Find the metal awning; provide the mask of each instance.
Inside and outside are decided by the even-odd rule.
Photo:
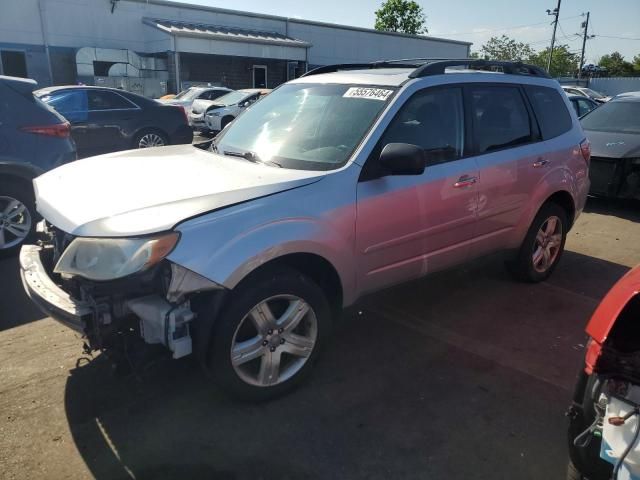
[[[171,35],[182,37],[193,37],[208,40],[214,40],[240,42],[289,47],[307,48],[311,46],[310,43],[275,32],[264,31],[190,22],[158,19],[144,18],[143,22],[147,24]]]

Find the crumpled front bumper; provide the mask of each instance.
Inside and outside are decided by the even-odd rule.
[[[47,248],[34,245],[24,245],[20,252],[20,274],[25,291],[32,301],[46,314],[68,327],[80,332],[84,333],[87,323],[94,316],[94,309],[89,302],[81,301],[74,298],[55,284],[48,274],[43,264],[41,256]]]

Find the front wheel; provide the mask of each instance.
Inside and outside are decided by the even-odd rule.
[[[331,325],[331,315],[329,305],[321,288],[310,278],[292,269],[280,268],[257,274],[233,291],[220,317],[216,320],[209,366],[216,380],[224,390],[241,399],[253,401],[267,400],[278,396],[298,385],[308,374],[321,348],[328,336]]]
[[[515,277],[521,280],[531,282],[540,282],[549,277],[558,264],[564,249],[568,227],[567,212],[560,206],[555,203],[545,203],[534,219],[515,259],[509,266]]]
[[[20,184],[0,181],[0,257],[12,255],[18,251],[22,244],[34,235],[37,220],[37,216],[33,194],[30,190]]]

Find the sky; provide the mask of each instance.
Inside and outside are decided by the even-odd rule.
[[[429,35],[473,42],[472,51],[479,50],[482,44],[492,36],[508,35],[519,41],[529,43],[536,51],[546,48],[550,42],[553,17],[546,14],[546,10],[555,8],[558,0],[447,0],[443,1],[417,0],[426,14]],[[582,14],[591,11],[589,34],[597,36],[587,41],[586,52],[586,63],[596,63],[601,56],[618,50],[628,61],[640,53],[640,0],[562,0],[556,43],[569,45],[572,51],[580,51],[583,39],[575,34],[581,31]],[[236,0],[232,2],[221,0],[189,0],[182,3],[194,3],[211,6],[363,27],[372,28],[375,20],[375,10],[380,7],[381,0]]]

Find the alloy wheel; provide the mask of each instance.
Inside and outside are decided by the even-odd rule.
[[[231,363],[237,375],[246,383],[261,387],[273,386],[288,380],[301,370],[308,360],[314,349],[318,336],[318,323],[315,313],[308,303],[299,297],[291,295],[277,295],[264,300],[253,307],[240,323],[233,336],[231,347]]]
[[[14,198],[6,196],[0,196],[0,250],[11,248],[19,244],[29,235],[32,225],[32,217],[26,205]]]
[[[155,133],[147,133],[141,137],[139,141],[138,148],[143,148],[160,147],[165,145],[164,139],[159,135]]]
[[[535,237],[532,259],[534,269],[540,273],[545,273],[555,262],[560,252],[562,245],[562,239],[563,231],[562,222],[558,216],[550,216],[541,226]]]

